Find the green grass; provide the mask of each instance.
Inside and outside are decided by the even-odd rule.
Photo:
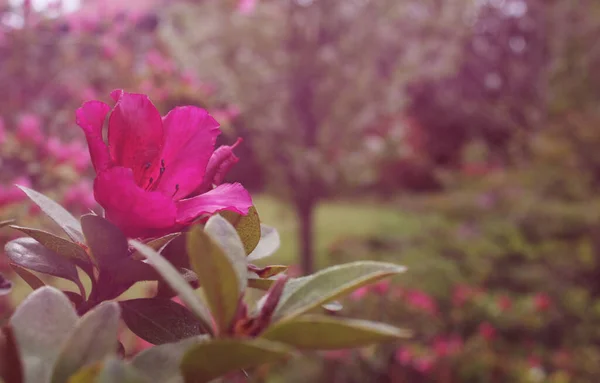
[[[330,246],[338,240],[351,236],[369,236],[374,234],[397,235],[405,236],[419,231],[421,227],[421,220],[413,214],[404,213],[399,209],[392,206],[380,204],[350,201],[327,201],[320,204],[317,209],[315,219],[315,250],[317,267],[323,267],[329,264],[328,255]],[[268,259],[269,263],[298,264],[298,249],[297,222],[293,211],[290,206],[269,196],[262,196],[254,197],[255,204],[263,223],[273,226],[279,231],[281,239],[281,247],[275,255]]]

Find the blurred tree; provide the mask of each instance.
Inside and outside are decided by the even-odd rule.
[[[264,0],[251,13],[239,11],[235,1],[209,1],[172,7],[165,17],[170,21],[163,23],[162,34],[182,63],[217,82],[223,91],[222,96],[237,103],[248,131],[247,142],[254,146],[267,171],[269,184],[292,202],[298,216],[302,272],[307,273],[313,271],[313,213],[319,199],[346,193],[352,187],[369,181],[374,176],[373,161],[383,151],[367,138],[377,124],[401,124],[400,113],[404,107],[403,86],[409,79],[424,76],[437,76],[452,69],[452,62],[469,8],[468,1],[420,1],[372,0],[350,1],[322,0]],[[400,153],[400,144],[396,141],[394,151]]]
[[[489,151],[488,161],[506,165],[514,162],[519,156],[527,153],[528,133],[542,126],[546,112],[548,68],[551,64],[548,53],[548,34],[550,27],[546,19],[548,1],[532,0],[479,1],[470,33],[463,43],[457,72],[441,79],[429,79],[412,82],[408,90],[412,100],[407,112],[419,122],[416,142],[418,150],[437,166],[455,167],[461,164],[463,151],[468,143],[477,140],[486,144]],[[511,151],[516,143],[518,152]]]

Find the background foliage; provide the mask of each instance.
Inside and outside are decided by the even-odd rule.
[[[0,99],[0,206],[2,217],[17,217],[21,226],[45,227],[47,223],[11,184],[20,183],[50,195],[79,215],[96,208],[89,183],[92,175],[82,135],[74,125],[73,111],[86,99],[108,100],[108,91],[118,87],[148,93],[163,111],[180,104],[205,105],[225,126],[224,142],[245,138],[232,176],[257,192],[255,201],[263,220],[279,228],[283,241],[276,260],[299,263],[298,273],[346,261],[366,258],[405,263],[410,270],[400,279],[356,292],[339,315],[376,319],[415,330],[412,340],[375,348],[317,354],[307,360],[264,371],[264,381],[304,381],[306,374],[322,382],[382,381],[397,382],[591,382],[600,377],[598,251],[600,156],[599,108],[600,6],[595,0],[381,1],[290,0],[228,1],[195,1],[144,1],[120,3],[85,1],[71,14],[58,11],[70,2],[0,1],[0,85],[7,90]],[[1,304],[4,317],[27,291],[23,288]],[[3,242],[14,234],[2,229]]]

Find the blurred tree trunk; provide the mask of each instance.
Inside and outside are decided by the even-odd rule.
[[[298,223],[298,232],[300,256],[300,264],[302,272],[305,275],[312,274],[315,268],[314,263],[314,213],[316,206],[315,201],[311,198],[301,201],[296,204],[296,211]]]

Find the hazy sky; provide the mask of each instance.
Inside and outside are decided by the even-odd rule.
[[[41,11],[47,8],[49,4],[58,3],[62,3],[62,8],[63,12],[71,12],[78,9],[81,1],[79,0],[32,0],[32,4],[33,8],[37,11]],[[25,0],[9,0],[9,3],[14,6],[21,6]]]

